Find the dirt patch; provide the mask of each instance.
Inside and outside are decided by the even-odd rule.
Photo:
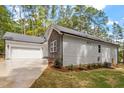
[[[92,85],[91,81],[85,80],[83,80],[78,83],[82,86],[80,87],[89,87],[89,85]]]
[[[111,77],[109,78],[108,78],[106,82],[112,86],[110,87],[114,87],[117,83],[116,79],[114,79]]]

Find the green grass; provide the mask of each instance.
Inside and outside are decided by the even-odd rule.
[[[37,79],[31,87],[33,88],[37,87],[35,88],[85,88],[83,87],[90,88],[110,88],[115,87],[119,88],[123,87],[124,89],[124,70],[123,70],[109,69],[104,68],[100,69],[91,70],[87,71],[81,71],[75,72],[77,71],[72,71],[64,72],[56,70],[56,69],[55,69],[50,68],[46,69],[44,73]],[[124,69],[124,65],[119,66]]]

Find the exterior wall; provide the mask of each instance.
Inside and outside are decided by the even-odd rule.
[[[115,63],[117,63],[117,47],[113,46],[109,44],[99,42],[95,41],[82,38],[78,37],[65,34],[64,33],[63,40],[63,66],[71,65],[71,64],[75,65],[84,64],[97,63],[112,62],[112,58],[113,58]],[[98,45],[101,45],[101,53],[98,53]],[[98,62],[98,57],[100,57],[100,59]]]
[[[49,58],[56,59],[60,59],[60,61],[62,61],[61,57],[62,59],[62,35],[60,35],[57,31],[53,30],[49,38],[48,43],[48,52]],[[50,43],[55,40],[56,40],[57,40],[57,52],[52,52],[51,54],[50,49]]]
[[[42,44],[31,43],[21,42],[14,41],[6,40],[5,43],[6,43],[5,46],[5,58],[7,59],[11,58],[11,54],[12,50],[11,52],[12,47],[18,47],[31,48],[37,48],[41,50],[42,52],[43,46],[42,48]],[[44,56],[44,55],[43,54],[43,56]]]
[[[46,42],[42,44],[43,48],[43,56],[44,58],[48,58],[48,42]]]
[[[117,54],[118,50],[117,52],[117,47],[115,47],[107,45],[102,45],[102,62],[112,62],[112,59],[115,61],[113,62],[117,64],[117,57],[118,59]]]

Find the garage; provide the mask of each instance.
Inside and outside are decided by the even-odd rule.
[[[34,59],[39,58],[37,59],[41,58],[40,59],[44,57],[45,55],[46,57],[46,54],[44,55],[45,48],[43,42],[44,44],[44,39],[43,37],[39,37],[33,36],[24,35],[13,33],[8,32],[8,34],[7,32],[4,36],[5,42],[5,47],[6,45],[5,50],[6,54],[5,52],[5,58],[8,59],[20,59],[18,58],[22,59],[25,58],[23,59],[29,58],[33,59],[36,58]]]
[[[42,58],[43,57],[43,53],[42,49],[38,48],[31,48],[17,47],[12,47],[11,50],[12,50],[11,53],[11,58]]]

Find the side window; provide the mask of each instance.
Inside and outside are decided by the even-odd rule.
[[[51,42],[50,45],[50,52],[53,52],[53,42]]]
[[[57,40],[55,40],[54,43],[54,52],[57,52]]]
[[[101,45],[98,45],[98,53],[101,53]]]
[[[51,42],[50,45],[50,52],[52,53],[53,52],[57,52],[57,40],[55,40]]]

